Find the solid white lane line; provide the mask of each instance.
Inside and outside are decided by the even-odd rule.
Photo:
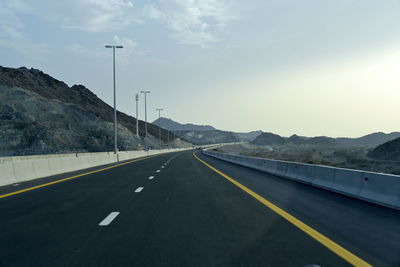
[[[155,171],[158,173],[161,171],[159,170]]]
[[[155,176],[151,176],[147,179],[151,179],[150,180],[155,178],[153,177]]]
[[[135,191],[135,193],[138,193],[142,191],[144,187],[138,187]]]
[[[104,220],[99,223],[99,226],[106,226],[110,224],[120,213],[121,212],[111,212]]]

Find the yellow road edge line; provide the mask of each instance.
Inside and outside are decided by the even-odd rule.
[[[349,263],[355,266],[364,267],[371,267],[372,265],[363,260],[341,246],[325,236],[304,223],[287,212],[283,210],[274,204],[270,202],[261,196],[235,180],[227,175],[218,170],[206,162],[201,159],[193,152],[193,156],[202,163],[206,166],[226,179],[256,199],[264,205],[269,208],[282,217],[301,230],[317,241],[343,259]]]
[[[0,194],[0,199],[19,194],[36,189],[59,183],[70,180],[74,179],[87,175],[103,171],[121,166],[135,162],[143,160],[154,157],[160,155],[150,155],[152,156],[148,156],[119,164],[110,166],[92,171],[73,176],[54,181],[27,188],[12,192],[1,195]]]

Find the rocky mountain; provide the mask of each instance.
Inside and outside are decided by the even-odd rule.
[[[238,142],[241,141],[238,136],[234,132],[230,132],[217,130],[211,130],[209,131],[175,131],[174,133],[179,136],[193,144],[200,145],[216,143]]]
[[[307,141],[309,138],[299,136],[295,134],[291,136],[287,139],[286,140],[285,144],[298,145],[303,145],[307,144]]]
[[[286,140],[282,137],[278,135],[268,132],[263,132],[252,141],[253,144],[258,145],[267,146],[278,145],[282,145],[286,143]]]
[[[314,137],[307,140],[306,139],[306,144],[312,146],[336,146],[338,145],[338,141],[337,143],[336,139],[324,136],[317,136],[319,137]]]
[[[252,141],[259,136],[262,132],[261,130],[257,131],[253,131],[246,133],[236,133],[236,134],[241,140],[250,142]]]
[[[368,153],[368,156],[374,159],[385,160],[396,161],[400,161],[400,137],[380,145]]]
[[[1,127],[0,138],[0,156],[12,155],[35,154],[98,151],[113,151],[113,108],[100,99],[88,89],[82,85],[75,85],[70,87],[61,81],[55,79],[39,70],[22,67],[17,69],[0,67],[0,123]],[[135,137],[136,127],[136,119],[122,112],[118,112],[119,150],[129,150],[143,147],[143,138]],[[148,123],[149,141],[150,147],[158,147],[158,126]],[[170,139],[176,146],[184,141],[170,133]],[[145,136],[144,122],[139,120],[139,133],[141,137]],[[162,141],[166,141],[168,137],[168,131],[162,129]]]
[[[152,123],[156,125],[173,132],[179,136],[187,140],[196,144],[218,143],[222,142],[253,141],[256,137],[262,133],[261,131],[254,131],[246,133],[237,133],[228,131],[224,131],[218,130],[213,127],[209,125],[198,125],[189,123],[187,124],[182,124],[171,119],[161,117]]]
[[[153,121],[153,124],[170,131],[206,131],[217,130],[213,127],[208,125],[197,125],[189,123],[187,124],[181,124],[172,120],[167,118],[162,117]]]
[[[378,133],[374,133],[357,138],[337,138],[337,140],[340,144],[341,145],[345,146],[364,147],[375,147],[387,142],[395,139],[400,137],[400,132],[393,132],[388,134],[381,132],[376,132]]]

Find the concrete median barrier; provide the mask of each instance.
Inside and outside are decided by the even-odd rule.
[[[362,181],[361,192],[360,190],[359,196],[365,199],[371,200],[377,203],[386,203],[392,206],[400,207],[400,185],[399,176],[378,174],[378,173],[365,172]]]
[[[351,170],[341,169],[337,168],[335,173],[334,182],[331,188],[336,191],[342,192],[351,195],[359,195],[361,190],[364,172],[360,171],[355,171]]]
[[[239,165],[259,170],[273,175],[297,181],[314,186],[350,196],[385,206],[400,210],[400,176],[354,170],[324,166],[291,162],[272,160],[267,159],[242,156],[225,154],[206,150],[204,154],[215,158],[223,160]]]
[[[297,173],[296,180],[306,183],[311,183],[315,176],[315,171],[317,167],[317,166],[309,164],[298,164],[298,169]]]
[[[51,175],[50,167],[49,166],[49,161],[45,159],[39,159],[37,160],[33,160],[32,163],[34,174],[37,177],[45,177]]]
[[[314,179],[310,182],[314,185],[325,188],[330,188],[333,186],[335,174],[336,169],[334,168],[322,166],[316,166],[315,168]]]
[[[14,172],[15,177],[18,182],[22,182],[27,180],[34,179],[35,177],[35,175],[33,165],[33,160],[28,160],[30,161],[18,161],[11,163],[13,164]]]
[[[15,178],[13,165],[12,162],[8,162],[0,164],[0,173],[2,177],[5,177],[2,179],[0,179],[0,186],[17,183],[18,182],[16,178]]]
[[[7,185],[39,178],[93,167],[124,161],[151,155],[156,155],[166,153],[188,150],[192,148],[179,148],[177,149],[170,149],[143,151],[124,151],[117,154],[110,152],[82,153],[45,155],[8,157],[4,157],[0,158],[0,186]]]
[[[49,166],[51,175],[59,174],[60,173],[65,172],[63,165],[63,159],[59,158],[52,158],[48,159]]]

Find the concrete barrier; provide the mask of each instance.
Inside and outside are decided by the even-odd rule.
[[[0,179],[0,186],[17,183],[18,182],[15,177],[14,172],[14,170],[12,162],[8,162],[0,164],[0,173],[3,178],[4,179]]]
[[[34,173],[35,177],[45,177],[51,175],[51,173],[49,165],[49,161],[45,159],[39,159],[37,160],[33,160],[32,163]]]
[[[266,159],[226,154],[209,151],[203,151],[204,154],[239,165],[244,166],[263,171],[270,174],[293,180],[339,193],[400,210],[400,176],[354,170],[324,166]]]
[[[65,172],[63,165],[63,159],[59,158],[56,158],[52,159],[48,159],[49,167],[51,175],[59,174],[60,173]]]
[[[309,164],[298,164],[298,169],[297,173],[296,180],[306,183],[310,184],[314,178],[315,176],[315,171],[318,166],[313,165]]]
[[[344,169],[340,169],[338,168],[335,173],[334,182],[331,188],[336,191],[342,192],[351,195],[359,195],[361,190],[363,177],[364,176],[364,172],[360,171],[356,171]]]
[[[310,182],[314,185],[325,188],[331,188],[334,182],[335,175],[336,169],[334,168],[322,166],[315,166],[314,179]]]
[[[400,209],[400,187],[399,176],[393,175],[384,175],[376,173],[365,172],[363,177],[362,182],[361,190],[359,195],[365,199],[371,200],[376,203],[386,203],[392,206],[396,206]]]
[[[15,179],[19,182],[25,181],[27,180],[34,179],[35,177],[34,169],[33,167],[32,160],[28,160],[30,161],[18,161],[11,163],[13,164]]]
[[[88,153],[66,154],[47,155],[12,157],[6,157],[0,158],[0,186],[2,186],[39,178],[92,167],[133,159],[150,155],[155,155],[186,150],[191,149],[192,148],[184,148],[180,149],[171,149],[142,151],[126,151],[116,154],[108,152]]]
[[[129,160],[145,156],[189,150],[194,149],[191,147],[187,147],[181,148],[143,151],[122,151],[117,154],[110,152],[78,153],[44,155],[24,156],[0,157],[0,186],[6,185],[62,173],[109,164],[121,161]],[[223,145],[225,144],[214,144],[203,146],[201,147],[214,147]]]

